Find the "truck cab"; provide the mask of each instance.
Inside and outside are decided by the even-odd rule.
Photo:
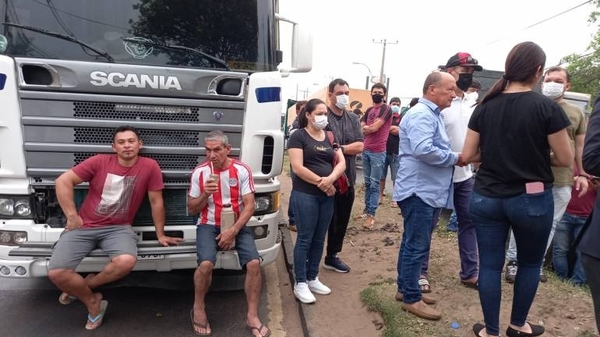
[[[42,277],[47,275],[47,266],[52,248],[65,227],[66,219],[56,199],[54,179],[92,155],[111,152],[112,132],[118,126],[131,125],[137,128],[145,145],[141,155],[155,159],[161,167],[165,184],[163,195],[166,212],[166,234],[185,239],[178,247],[158,246],[148,203],[142,205],[133,225],[139,240],[138,262],[134,270],[165,271],[196,268],[195,219],[187,212],[186,199],[192,170],[204,160],[204,135],[217,128],[227,134],[232,145],[231,154],[252,168],[255,188],[255,213],[247,225],[253,232],[262,264],[273,263],[279,251],[280,185],[277,179],[282,169],[284,145],[280,124],[281,98],[281,78],[288,73],[310,71],[312,59],[310,35],[295,23],[277,16],[277,0],[176,0],[168,3],[145,0],[20,1],[0,0],[0,100],[3,106],[0,118],[0,222],[0,277]],[[294,24],[291,67],[287,70],[278,68],[282,58],[279,48],[278,23],[283,20]],[[98,272],[109,260],[101,250],[93,250],[77,270],[81,272]],[[216,269],[240,270],[236,251],[219,252]],[[74,190],[76,204],[81,205],[88,187],[83,183]]]

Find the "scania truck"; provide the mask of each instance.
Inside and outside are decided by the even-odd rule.
[[[187,213],[186,198],[191,171],[204,160],[203,139],[209,131],[219,129],[227,134],[232,144],[231,154],[247,164],[252,169],[256,191],[255,213],[247,225],[252,231],[263,264],[273,263],[279,251],[280,184],[277,178],[282,169],[284,145],[280,123],[282,78],[291,72],[309,72],[312,65],[311,35],[300,25],[277,14],[278,0],[51,0],[0,0],[0,276],[19,278],[45,277],[53,246],[65,227],[65,217],[57,201],[54,181],[58,176],[92,155],[111,152],[112,131],[120,125],[136,126],[145,145],[141,155],[156,159],[163,172],[167,235],[184,238],[183,244],[171,247],[159,247],[148,203],[142,205],[133,225],[139,240],[137,271],[169,271],[196,268],[194,218]],[[291,24],[291,59],[286,70],[280,64],[284,56],[279,43],[279,23]],[[101,250],[93,250],[77,269],[81,272],[98,272],[109,260]],[[236,252],[219,252],[216,269],[240,270]],[[88,190],[84,183],[75,190],[76,205],[81,204]]]

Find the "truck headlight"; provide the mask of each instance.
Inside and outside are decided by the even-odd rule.
[[[12,216],[14,213],[14,199],[2,198],[0,200],[0,215],[5,215]]]
[[[275,212],[279,209],[280,199],[280,195],[279,191],[271,193],[265,194],[257,194],[255,197],[255,210],[254,215],[262,215]]]
[[[0,245],[15,246],[24,244],[28,239],[27,232],[23,231],[0,231]]]
[[[14,210],[17,216],[25,217],[31,215],[31,210],[30,201],[27,199],[20,199],[15,202]]]
[[[34,214],[34,210],[32,208],[32,201],[33,196],[16,196],[0,195],[0,217],[5,218],[9,217],[22,218],[32,218]]]

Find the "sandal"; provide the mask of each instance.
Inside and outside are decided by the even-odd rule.
[[[367,219],[363,225],[363,229],[367,230],[371,230],[374,226],[375,225],[375,221],[373,217],[372,216],[368,216]]]
[[[478,290],[478,279],[475,278],[474,281],[468,280],[462,280],[461,282],[465,287],[473,289]]]
[[[272,334],[271,333],[270,329],[263,324],[261,324],[260,327],[255,327],[248,325],[246,326],[255,337],[255,329],[261,337],[268,337]],[[266,329],[265,335],[260,332],[264,329],[262,328]]]
[[[425,277],[421,277],[418,282],[419,285],[422,293],[431,293],[431,287],[429,282]]]
[[[68,305],[78,300],[75,296],[72,296],[66,293],[66,292],[62,292],[58,300],[60,304],[64,305]]]

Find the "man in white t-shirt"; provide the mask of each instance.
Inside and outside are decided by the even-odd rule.
[[[198,214],[196,236],[198,261],[199,265],[194,274],[195,296],[194,305],[190,314],[194,330],[197,335],[210,335],[212,331],[208,321],[205,309],[205,297],[212,281],[212,271],[216,262],[217,250],[236,249],[242,268],[246,269],[245,287],[248,309],[246,321],[247,326],[255,336],[266,336],[271,333],[258,317],[258,309],[261,287],[260,261],[253,235],[246,224],[254,213],[254,187],[251,169],[241,161],[227,157],[232,149],[227,136],[221,131],[210,131],[205,138],[206,162],[198,166],[192,173],[188,202],[189,214]],[[237,219],[230,228],[221,231],[221,210],[230,205]],[[211,176],[219,176],[212,180]]]
[[[472,83],[474,71],[482,71],[482,67],[469,53],[459,52],[449,59],[445,66],[440,66],[441,70],[450,73],[456,80],[456,96],[452,102],[451,106],[441,111],[441,116],[450,141],[452,150],[458,152],[462,152],[470,118],[474,110],[475,101],[472,96],[465,93]],[[460,275],[461,281],[465,286],[476,288],[478,283],[478,257],[476,231],[469,212],[469,202],[474,183],[471,165],[461,167],[455,166],[453,175],[454,193],[454,207],[458,222],[458,242],[461,265]]]

